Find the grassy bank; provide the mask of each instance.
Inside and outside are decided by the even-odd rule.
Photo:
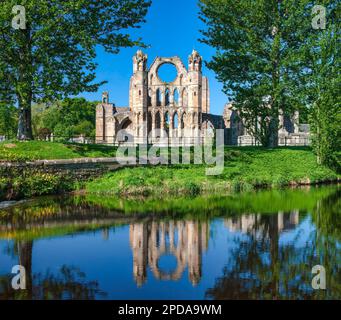
[[[324,182],[334,181],[341,177],[337,173],[316,163],[316,158],[310,148],[281,148],[270,150],[253,147],[243,148],[225,148],[225,165],[222,175],[210,176],[205,175],[206,165],[184,165],[128,168],[107,174],[101,178],[97,179],[86,184],[87,193],[98,194],[137,195],[150,195],[161,196],[167,194],[173,195],[184,194],[194,195],[202,193],[229,191],[241,191],[250,190],[255,188],[280,187],[291,185],[297,185],[314,184]]]
[[[207,176],[205,172],[207,165],[189,165],[149,166],[124,169],[106,174],[102,177],[85,183],[85,188],[88,193],[101,195],[106,194],[124,196],[154,195],[159,197],[166,194],[173,195],[196,195],[202,193],[217,193],[250,190],[260,188],[279,187],[291,185],[304,185],[335,181],[340,178],[339,174],[325,167],[317,165],[315,156],[310,148],[280,148],[271,150],[255,147],[225,148],[223,173],[216,176]],[[48,173],[43,170],[5,173],[0,169],[0,200],[11,199],[20,199],[49,194],[57,194],[79,189],[84,186],[84,179],[80,183],[71,175],[61,173]],[[83,157],[115,157],[115,148],[106,146],[69,144],[55,143],[38,141],[22,142],[13,141],[11,142],[0,143],[0,161],[13,161],[22,162],[30,160],[47,159],[71,159]]]
[[[25,161],[40,160],[63,159],[70,159],[87,157],[91,158],[100,157],[114,157],[116,150],[114,147],[100,145],[70,144],[57,143],[41,141],[30,141],[26,142],[10,141],[0,142],[0,161]]]

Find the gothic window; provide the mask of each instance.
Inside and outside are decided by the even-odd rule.
[[[165,119],[164,117],[165,121],[164,119],[165,126],[165,129],[169,129],[170,121],[169,113],[167,111],[165,114]]]
[[[165,104],[167,107],[170,103],[170,93],[168,87],[165,92]]]
[[[157,112],[155,116],[155,129],[160,129],[161,127],[161,117],[159,112]]]
[[[176,129],[178,128],[179,124],[178,114],[176,112],[173,117],[173,128]]]
[[[157,89],[156,94],[157,102],[157,106],[161,106],[161,93],[160,89]]]
[[[184,129],[185,127],[185,125],[186,113],[183,113],[181,117],[181,129]]]
[[[152,91],[153,90],[149,89],[148,94],[148,106],[152,106]]]
[[[174,99],[174,103],[177,105],[178,105],[179,99],[179,93],[177,89],[174,90],[174,96],[173,94]]]

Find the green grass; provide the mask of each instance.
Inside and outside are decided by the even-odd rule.
[[[70,159],[88,157],[92,158],[99,157],[114,157],[116,152],[116,148],[110,146],[96,145],[70,144],[57,143],[41,141],[30,141],[26,142],[10,141],[0,142],[0,161],[24,161],[41,160],[64,159]]]
[[[178,195],[196,195],[202,193],[212,193],[226,191],[245,191],[257,188],[281,187],[289,185],[312,184],[323,182],[334,181],[341,177],[332,170],[317,164],[315,156],[310,148],[280,148],[271,150],[257,147],[236,147],[232,148],[225,148],[225,166],[222,174],[215,176],[206,176],[207,165],[172,165],[166,166],[127,168],[107,174],[101,178],[87,183],[86,190],[92,194],[137,195],[152,195],[161,196],[165,194]],[[33,141],[25,142],[12,141],[0,143],[0,161],[25,161],[43,159],[70,159],[86,157],[116,157],[116,148],[108,146],[54,143],[39,141]],[[10,183],[11,188],[20,190],[24,197],[30,193],[24,190],[38,189],[46,184],[46,190],[41,194],[49,194],[55,190],[60,190],[59,183],[50,177],[42,179],[39,175],[35,180],[32,175],[31,183],[26,183],[27,177],[18,182],[21,187],[17,188],[16,183]],[[8,195],[9,183],[0,177],[0,198]]]
[[[280,148],[272,150],[252,147],[244,148],[225,148],[225,167],[221,175],[209,176],[205,174],[206,165],[183,165],[148,167],[127,168],[107,174],[103,177],[87,183],[86,188],[87,192],[94,194],[141,195],[162,195],[166,194],[183,195],[195,195],[201,193],[210,193],[235,190],[242,191],[263,187],[277,187],[333,181],[341,176],[330,169],[317,165],[315,156],[310,148]]]

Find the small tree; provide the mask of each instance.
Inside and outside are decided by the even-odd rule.
[[[150,0],[57,0],[53,1],[45,0],[6,0],[1,2],[0,21],[0,101],[16,101],[19,107],[18,139],[32,139],[31,114],[31,102],[49,101],[59,99],[85,91],[95,92],[102,83],[94,83],[96,64],[93,60],[96,56],[96,46],[102,46],[107,52],[117,53],[121,47],[143,46],[140,39],[133,40],[126,32],[129,27],[137,28],[144,18],[150,5]],[[15,17],[12,12],[14,5],[21,5],[25,8],[17,8],[21,16]],[[12,27],[12,18],[16,23],[18,29]]]

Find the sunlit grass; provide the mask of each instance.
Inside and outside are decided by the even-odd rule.
[[[339,176],[331,170],[316,163],[316,158],[310,148],[281,148],[270,150],[250,147],[246,148],[225,148],[225,166],[222,174],[208,177],[205,173],[206,165],[185,165],[127,168],[107,174],[103,177],[88,183],[86,188],[89,193],[96,193],[129,195],[170,194],[197,194],[202,192],[250,190],[261,187],[280,187],[290,185],[315,183],[336,180]]]
[[[39,141],[30,141],[26,142],[12,141],[0,142],[0,160],[5,161],[18,161],[41,160],[64,159],[72,159],[76,158],[89,157],[93,158],[98,157],[114,157],[116,152],[116,148],[109,146],[85,144],[68,144]]]

